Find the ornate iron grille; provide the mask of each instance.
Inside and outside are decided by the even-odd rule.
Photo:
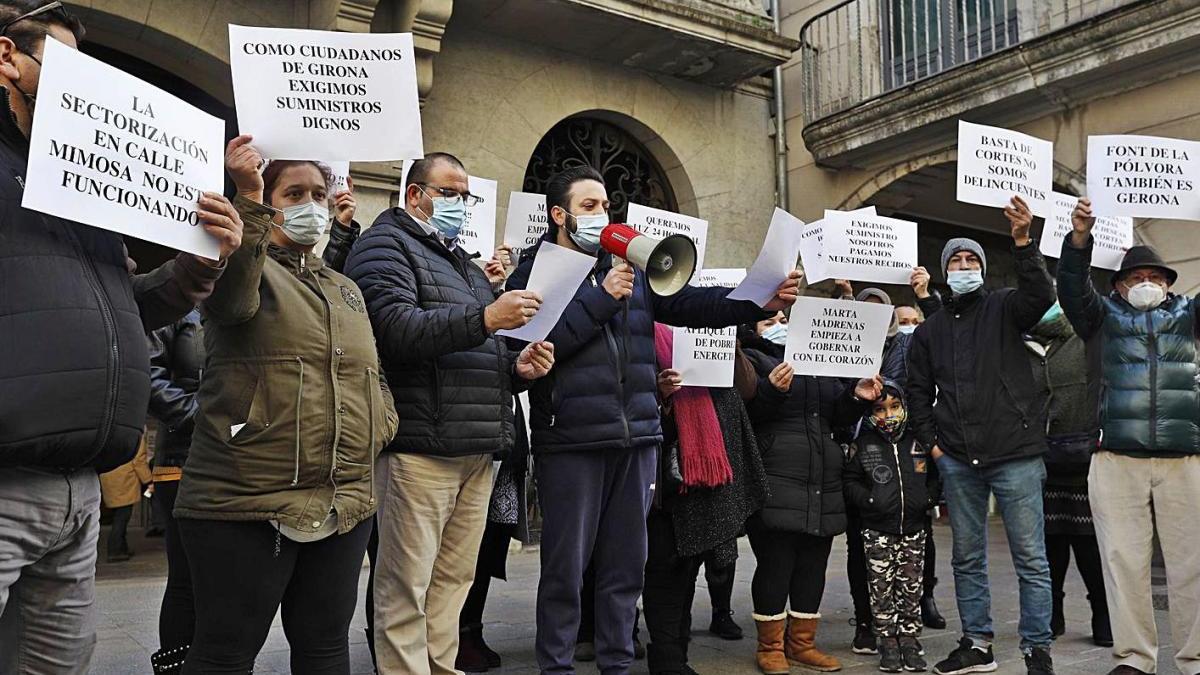
[[[625,220],[628,204],[632,202],[655,208],[677,211],[678,206],[669,182],[660,165],[639,141],[618,126],[596,119],[582,117],[566,119],[558,123],[542,138],[529,161],[524,181],[524,191],[544,194],[549,179],[562,170],[587,165],[596,169],[604,178],[611,204],[610,213],[615,223]]]

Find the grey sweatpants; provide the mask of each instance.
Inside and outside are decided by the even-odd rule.
[[[95,644],[97,624],[94,583],[99,527],[100,486],[95,470],[85,469],[68,475],[21,468],[4,468],[0,470],[0,578],[0,673],[26,675],[61,675],[86,673]]]

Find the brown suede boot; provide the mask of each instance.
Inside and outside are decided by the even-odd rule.
[[[785,646],[784,639],[787,614],[783,613],[776,616],[752,615],[756,625],[758,637],[756,655],[756,660],[759,671],[764,675],[787,675],[789,671],[789,664],[784,651]]]
[[[822,652],[815,647],[815,636],[820,616],[819,614],[806,614],[795,612],[790,612],[785,651],[787,661],[792,665],[820,672],[840,671],[842,667],[838,659]]]

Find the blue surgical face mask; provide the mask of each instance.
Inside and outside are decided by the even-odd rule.
[[[788,333],[788,324],[782,323],[776,323],[767,328],[762,332],[761,337],[775,344],[782,345],[786,344]]]
[[[284,221],[281,228],[288,238],[297,244],[305,246],[315,245],[328,227],[330,218],[328,208],[323,204],[316,202],[308,202],[283,208]]]
[[[461,198],[451,200],[442,196],[431,196],[431,201],[433,205],[433,214],[427,217],[427,224],[434,228],[444,239],[451,241],[456,240],[459,236],[466,219],[467,211],[465,200]]]
[[[910,325],[898,325],[898,332],[904,334],[910,334],[914,333],[917,328],[917,325],[914,324]]]
[[[577,222],[575,231],[568,233],[572,240],[583,251],[590,254],[596,254],[600,249],[601,234],[605,227],[610,223],[608,213],[591,215],[579,215],[567,214]]]
[[[1052,323],[1059,319],[1063,314],[1061,306],[1058,302],[1055,302],[1046,312],[1040,320],[1038,325],[1047,325]]]
[[[960,270],[947,272],[947,278],[948,284],[955,295],[962,295],[970,293],[980,288],[983,284],[983,276],[981,270]]]

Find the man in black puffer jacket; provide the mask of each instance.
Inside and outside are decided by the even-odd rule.
[[[209,293],[224,266],[184,254],[147,275],[135,276],[119,234],[21,208],[43,46],[47,34],[73,48],[84,35],[81,24],[60,7],[47,8],[43,2],[0,0],[0,353],[0,548],[0,672],[85,673],[95,642],[94,580],[100,497],[97,473],[126,463],[135,455],[145,423],[150,387],[146,332],[181,318]],[[242,223],[227,199],[207,192],[199,206],[204,228],[219,239],[222,258],[239,247]]]
[[[374,581],[374,643],[380,672],[453,672],[459,637],[458,617],[473,578],[493,483],[493,455],[507,453],[514,441],[512,387],[545,375],[553,362],[553,347],[539,342],[514,355],[494,332],[526,325],[542,302],[536,292],[514,291],[497,296],[483,271],[457,243],[471,196],[465,167],[452,155],[436,153],[414,163],[405,182],[404,207],[385,211],[353,246],[344,272],[361,287],[401,423],[398,434],[377,462],[376,482],[383,497],[377,516],[379,532]]]
[[[1041,456],[1046,452],[1042,413],[1044,399],[1034,381],[1023,338],[1054,302],[1054,288],[1035,240],[1028,236],[1033,217],[1024,201],[1016,196],[1004,212],[1010,223],[1019,287],[990,291],[982,287],[987,264],[981,245],[967,238],[951,239],[942,252],[942,268],[954,295],[915,332],[909,355],[908,389],[911,423],[918,443],[932,450],[949,509],[953,536],[952,568],[964,635],[957,649],[933,668],[936,673],[979,672],[994,668],[986,546],[988,496],[994,494],[1005,525],[1019,579],[1022,620],[1018,629],[1029,675],[1053,674],[1050,652],[1051,585],[1044,544],[1042,492],[1045,470]]]
[[[662,439],[656,385],[655,320],[678,326],[718,328],[758,320],[765,312],[753,303],[726,301],[729,289],[688,287],[670,298],[653,294],[644,275],[624,262],[617,264],[599,246],[600,233],[609,223],[607,193],[601,175],[588,166],[562,172],[551,180],[546,193],[550,228],[543,241],[599,257],[595,269],[579,288],[550,335],[560,364],[552,375],[535,386],[531,395],[532,448],[543,515],[541,574],[538,596],[536,654],[542,673],[574,673],[572,662],[578,626],[582,577],[590,559],[596,572],[596,664],[606,673],[626,673],[634,655],[632,636],[636,601],[641,591],[647,552],[646,522],[655,475],[655,452]],[[538,253],[529,249],[508,283],[509,288],[524,288]],[[798,273],[793,274],[770,305],[771,314],[795,301]]]

